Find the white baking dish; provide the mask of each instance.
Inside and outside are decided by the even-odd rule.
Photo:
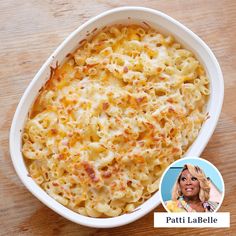
[[[10,150],[11,156],[16,172],[24,184],[29,190],[35,196],[46,205],[59,214],[72,221],[87,226],[101,228],[106,228],[119,226],[127,224],[136,220],[143,216],[155,208],[160,202],[159,192],[157,192],[133,212],[112,218],[93,218],[80,215],[65,207],[52,198],[32,180],[34,179],[27,176],[28,172],[21,152],[21,135],[28,112],[37,95],[39,90],[49,78],[50,72],[50,66],[55,66],[57,61],[61,63],[68,53],[71,52],[78,47],[78,42],[85,38],[87,34],[95,28],[99,29],[111,24],[118,23],[128,24],[131,23],[141,23],[146,22],[154,28],[158,28],[161,33],[173,35],[182,45],[194,52],[198,59],[204,66],[210,80],[210,98],[208,102],[207,110],[211,117],[206,121],[202,127],[198,137],[189,149],[185,156],[199,156],[208,142],[216,126],[220,113],[223,101],[224,90],[223,77],[220,67],[214,55],[207,45],[196,35],[183,25],[167,15],[161,12],[151,9],[140,7],[121,7],[103,13],[91,19],[77,29],[64,40],[64,41],[47,60],[35,76],[23,95],[18,106],[12,122],[10,134]]]

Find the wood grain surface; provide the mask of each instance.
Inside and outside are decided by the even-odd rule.
[[[236,165],[236,46],[236,0],[223,0],[219,1],[209,0],[189,0],[165,1],[143,0],[137,1],[99,0],[95,1],[89,0],[80,1],[76,0],[20,0],[0,0],[0,115],[0,231],[0,235],[114,235],[224,235],[236,235],[236,177],[235,173]],[[208,228],[194,229],[153,229],[153,212],[135,222],[125,226],[111,229],[97,229],[80,226],[65,219],[48,208],[33,196],[23,185],[15,173],[9,154],[8,140],[10,126],[17,105],[24,91],[42,64],[68,34],[90,18],[104,11],[115,7],[128,5],[145,6],[160,10],[181,22],[202,38],[212,49],[219,61],[224,75],[225,85],[225,98],[222,112],[216,129],[202,156],[212,162],[222,173],[226,188],[225,199],[219,211],[226,212],[231,212],[231,227],[227,229],[212,229]],[[163,207],[159,206],[154,211],[164,211]]]

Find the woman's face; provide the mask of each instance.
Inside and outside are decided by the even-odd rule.
[[[181,191],[183,195],[183,196],[188,197],[194,197],[199,195],[200,188],[200,184],[196,177],[192,176],[188,170],[187,169],[183,171],[180,177],[180,183],[179,181]]]

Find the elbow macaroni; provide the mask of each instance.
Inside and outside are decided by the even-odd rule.
[[[132,211],[150,197],[158,190],[160,177],[163,172],[168,165],[183,155],[196,138],[201,127],[206,117],[205,107],[209,93],[209,81],[202,66],[190,51],[182,48],[171,36],[167,37],[150,28],[146,28],[136,25],[125,26],[115,25],[106,28],[101,31],[90,40],[84,40],[78,48],[65,63],[55,69],[50,79],[45,85],[34,103],[24,129],[22,153],[27,160],[30,175],[49,195],[62,204],[83,215],[94,217],[112,217]]]

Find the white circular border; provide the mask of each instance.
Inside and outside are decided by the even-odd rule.
[[[218,211],[218,210],[221,206],[223,202],[225,194],[225,186],[223,178],[220,172],[212,163],[207,160],[200,157],[192,156],[187,156],[178,160],[177,160],[169,165],[163,173],[161,177],[159,187],[160,199],[163,206],[168,213],[172,213],[174,212],[170,212],[167,208],[166,205],[163,200],[162,195],[162,191],[161,186],[162,188],[162,182],[165,175],[170,168],[171,167],[175,164],[179,162],[181,162],[186,161],[190,159],[199,160],[204,162],[208,164],[214,168],[212,169],[215,169],[219,176],[221,180],[223,188],[222,193],[222,197],[220,202],[216,209],[213,213]]]

